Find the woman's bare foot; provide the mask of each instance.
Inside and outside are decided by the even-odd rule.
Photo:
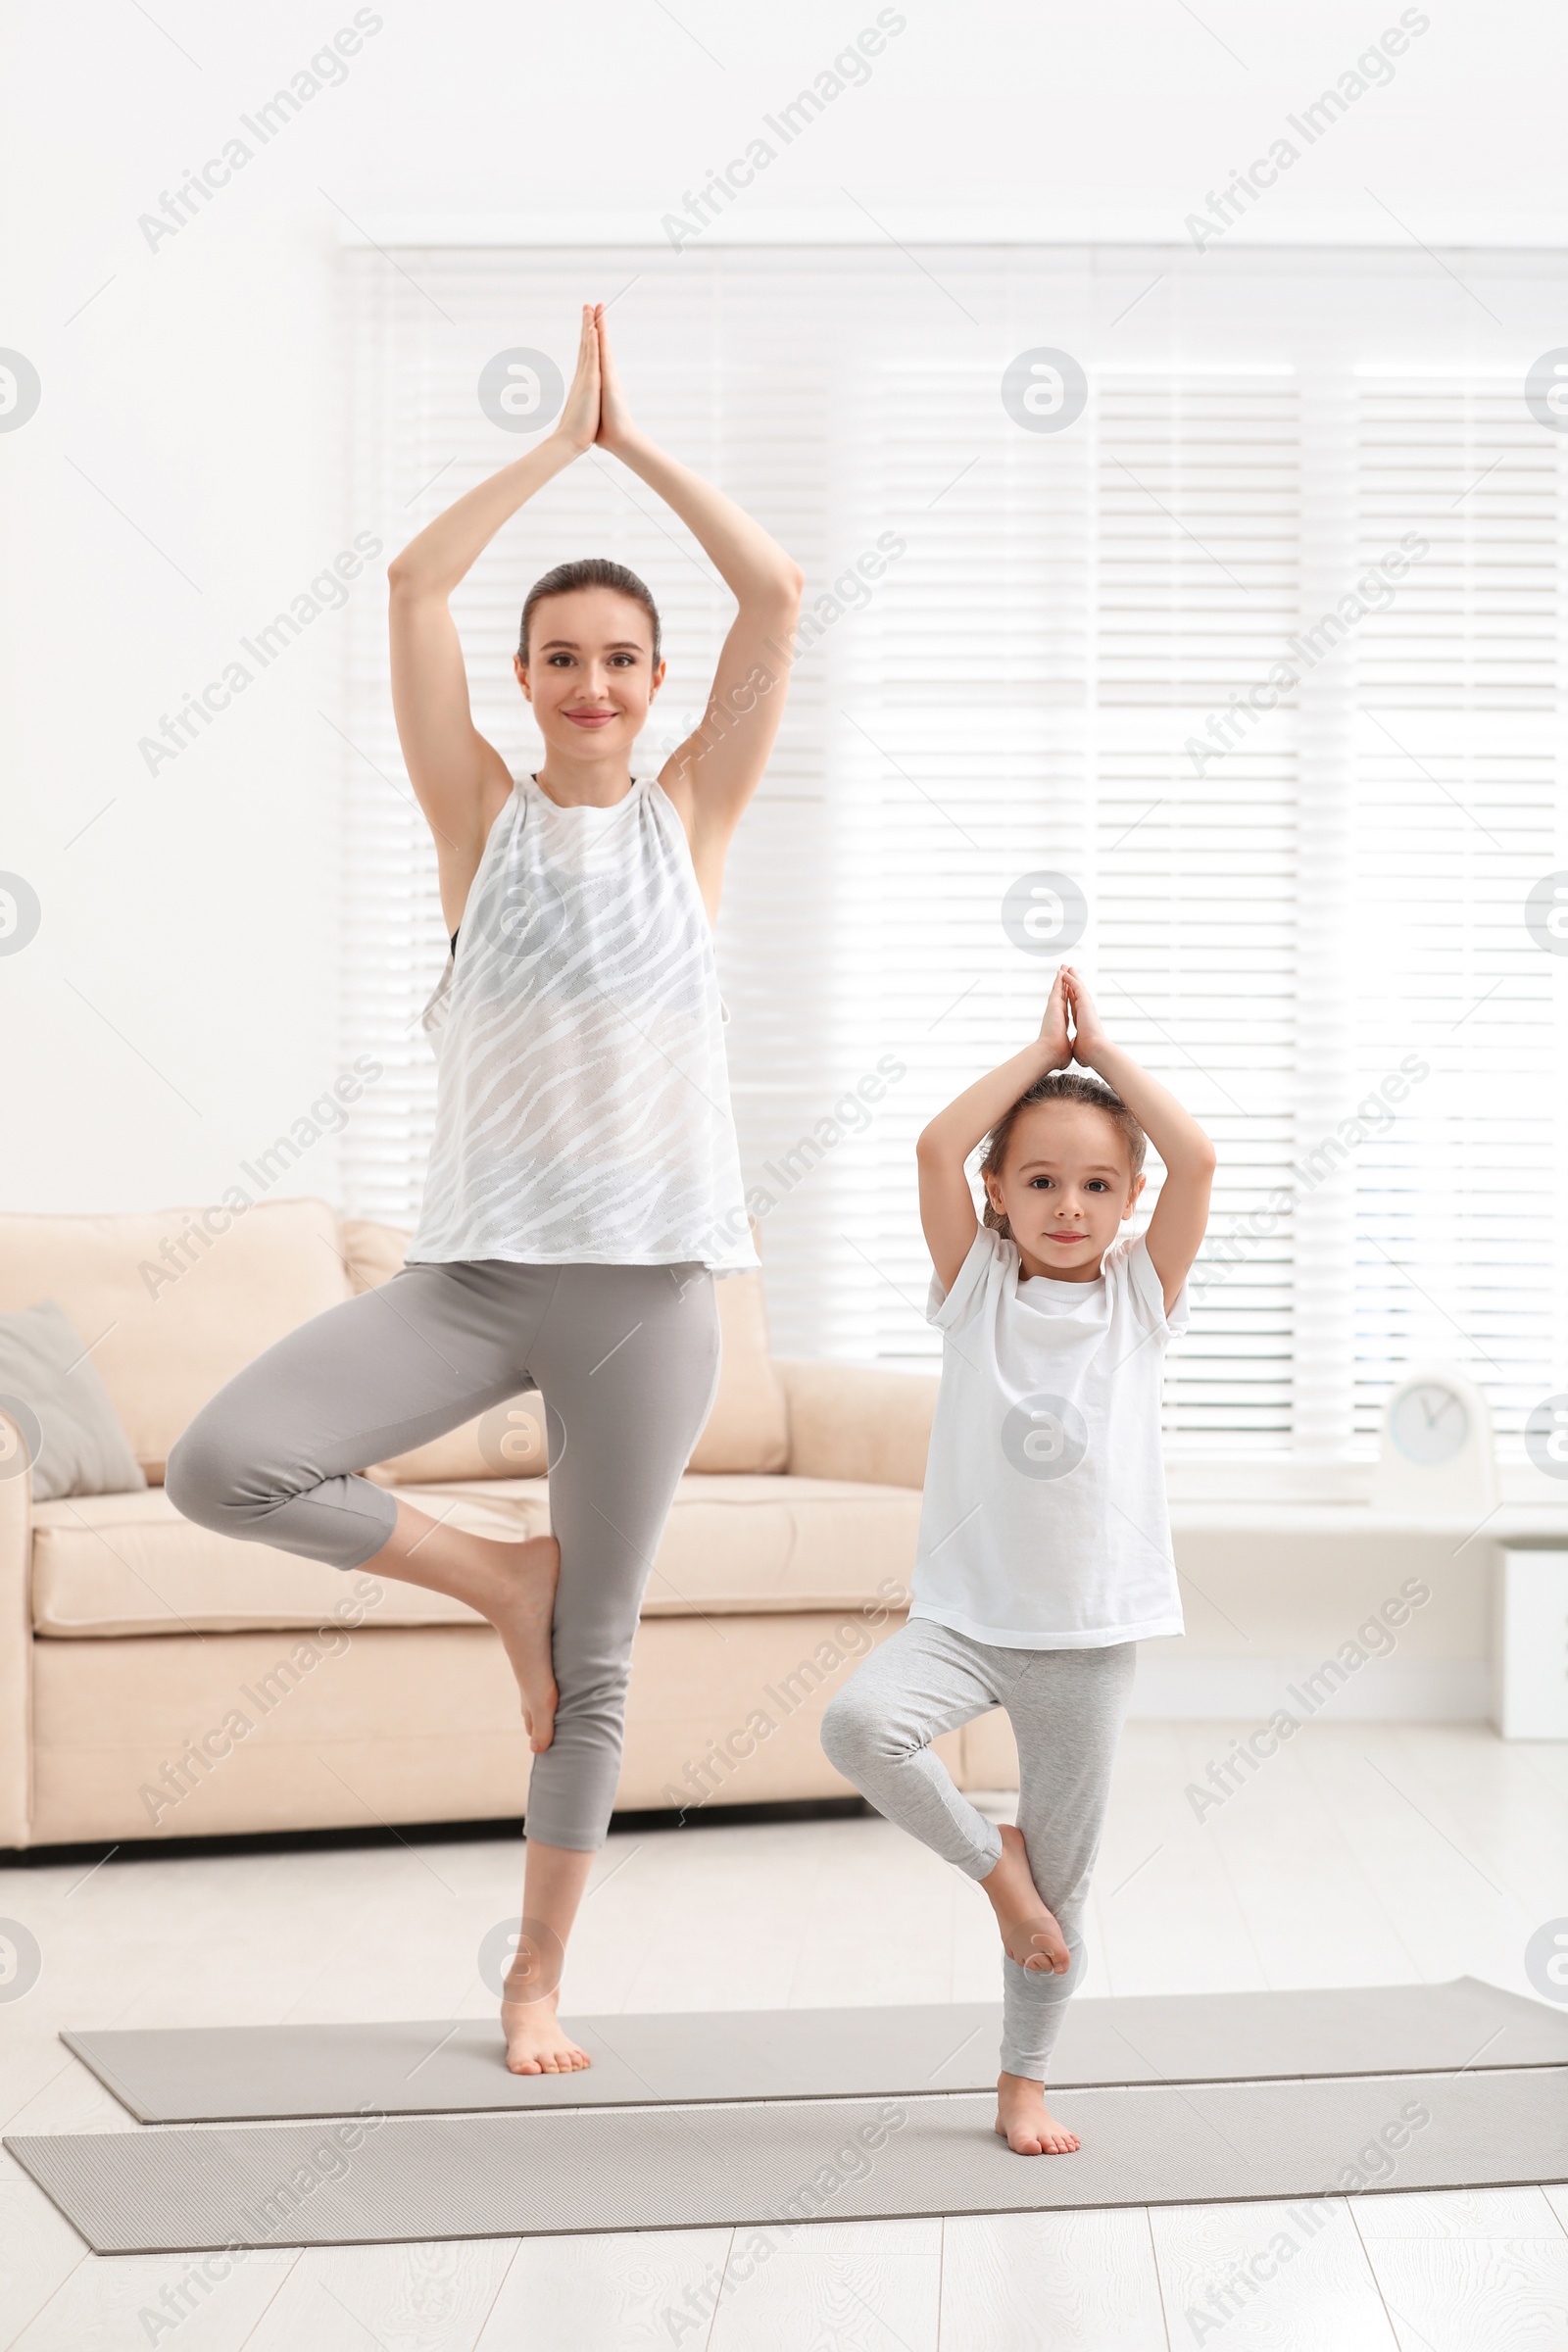
[[[560,1545],[553,1534],[492,1548],[503,1556],[493,1582],[486,1585],[483,1598],[475,1602],[500,1634],[518,1684],[531,1751],[538,1754],[551,1744],[558,1694],[553,1669],[551,1640],[553,1610],[560,1566]]]
[[[1024,1838],[1016,1827],[1002,1823],[1003,1855],[988,1876],[979,1882],[996,1913],[1005,1950],[1014,1961],[1028,1970],[1064,1974],[1070,1969],[1070,1955],[1055,1918],[1043,1901],[1032,1879]]]
[[[507,2069],[517,2074],[562,2073],[586,2069],[592,2061],[557,2022],[557,1994],[510,1999],[506,1995],[514,1981],[509,1977],[503,1994],[501,2017],[507,2043]]]
[[[1029,2155],[1074,2153],[1082,2146],[1079,2136],[1053,2117],[1045,2104],[1043,2082],[1004,2072],[999,2076],[996,2132],[1004,2137],[1012,2152]]]

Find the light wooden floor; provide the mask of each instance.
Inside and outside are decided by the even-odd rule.
[[[1290,2224],[1268,2204],[819,2226],[798,2231],[746,2285],[720,2296],[731,2233],[727,2230],[253,2254],[205,2291],[189,2256],[97,2259],[8,2157],[0,2170],[0,2345],[24,2352],[124,2352],[151,2343],[211,2352],[589,2352],[654,2344],[718,2352],[989,2352],[995,2347],[1170,2352],[1220,2341],[1226,2352],[1524,2352],[1568,2346],[1568,2189],[1558,2186],[1357,2199],[1253,2291],[1236,2270]],[[1131,1724],[1124,1741],[1089,1930],[1095,1993],[1440,1981],[1465,1972],[1528,1992],[1521,1957],[1534,1928],[1568,1911],[1568,1746],[1506,1745],[1478,1726],[1313,1725],[1200,1826],[1182,1792],[1246,1726]],[[500,1842],[127,1863],[0,1872],[0,1915],[24,1920],[43,1947],[43,1975],[26,1998],[0,2006],[0,2109],[6,2131],[138,2129],[54,2038],[58,2027],[485,2015],[491,2005],[473,1966],[480,1937],[518,1907],[518,1847]],[[995,1998],[997,1952],[984,1899],[956,1874],[879,1820],[840,1820],[618,1837],[605,1849],[574,1945],[567,2003],[582,2012]]]

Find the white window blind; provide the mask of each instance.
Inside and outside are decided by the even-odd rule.
[[[1524,927],[1528,890],[1568,861],[1562,767],[1568,631],[1568,450],[1524,406],[1525,368],[1562,337],[1556,256],[1462,256],[1464,285],[1420,254],[888,247],[564,251],[418,248],[346,255],[353,522],[396,548],[456,495],[527,446],[484,417],[474,388],[485,361],[517,344],[571,359],[579,300],[606,297],[633,409],[653,436],[758,514],[807,569],[806,623],[776,755],[733,849],[717,938],[743,1169],[760,1194],[769,1310],[778,1350],[917,1364],[933,1360],[912,1141],[936,1107],[1033,1034],[1054,960],[1012,944],[1001,907],[1020,876],[1066,874],[1088,906],[1075,948],[1114,1031],[1210,1128],[1221,1159],[1192,1332],[1171,1353],[1166,1433],[1173,1450],[1331,1462],[1366,1451],[1390,1379],[1415,1359],[1461,1362],[1487,1388],[1507,1448],[1533,1403],[1568,1384],[1564,1066],[1568,959],[1544,954]],[[432,855],[391,726],[383,613],[352,604],[343,752],[347,820],[346,1046],[387,1068],[342,1147],[352,1208],[411,1224],[428,1142],[434,1072],[416,1018],[445,954]],[[657,763],[699,718],[732,603],[696,542],[632,474],[596,451],[562,475],[487,551],[456,598],[478,724],[517,771],[542,753],[509,666],[528,584],[566,556],[610,554],[647,578],[662,611],[669,676],[640,752]],[[1085,413],[1060,433],[1026,432],[1002,406],[1003,368],[1035,346],[1071,352],[1090,378]],[[880,1063],[903,1071],[868,1112],[854,1091]]]

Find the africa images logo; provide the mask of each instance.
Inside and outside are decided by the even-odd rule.
[[[1004,1420],[1001,1445],[1007,1459],[1018,1472],[1034,1480],[1052,1480],[1069,1475],[1083,1460],[1088,1448],[1088,1427],[1083,1415],[1069,1399],[1042,1391],[1020,1398]]]

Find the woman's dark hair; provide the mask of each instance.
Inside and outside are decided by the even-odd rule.
[[[1135,1181],[1143,1169],[1147,1144],[1145,1132],[1118,1096],[1099,1078],[1075,1069],[1047,1073],[1018,1098],[990,1132],[980,1165],[982,1182],[987,1171],[1000,1177],[1016,1118],[1025,1107],[1044,1102],[1065,1101],[1086,1103],[1103,1112],[1115,1122],[1127,1143],[1132,1177]],[[987,1190],[983,1222],[1008,1239],[1013,1239],[1008,1218],[993,1206]]]
[[[517,656],[527,665],[529,630],[535,609],[542,599],[592,587],[609,588],[638,603],[648,615],[653,633],[652,666],[657,669],[661,657],[661,623],[654,598],[645,583],[627,567],[610,559],[590,558],[562,563],[537,580],[529,591],[522,610]]]

